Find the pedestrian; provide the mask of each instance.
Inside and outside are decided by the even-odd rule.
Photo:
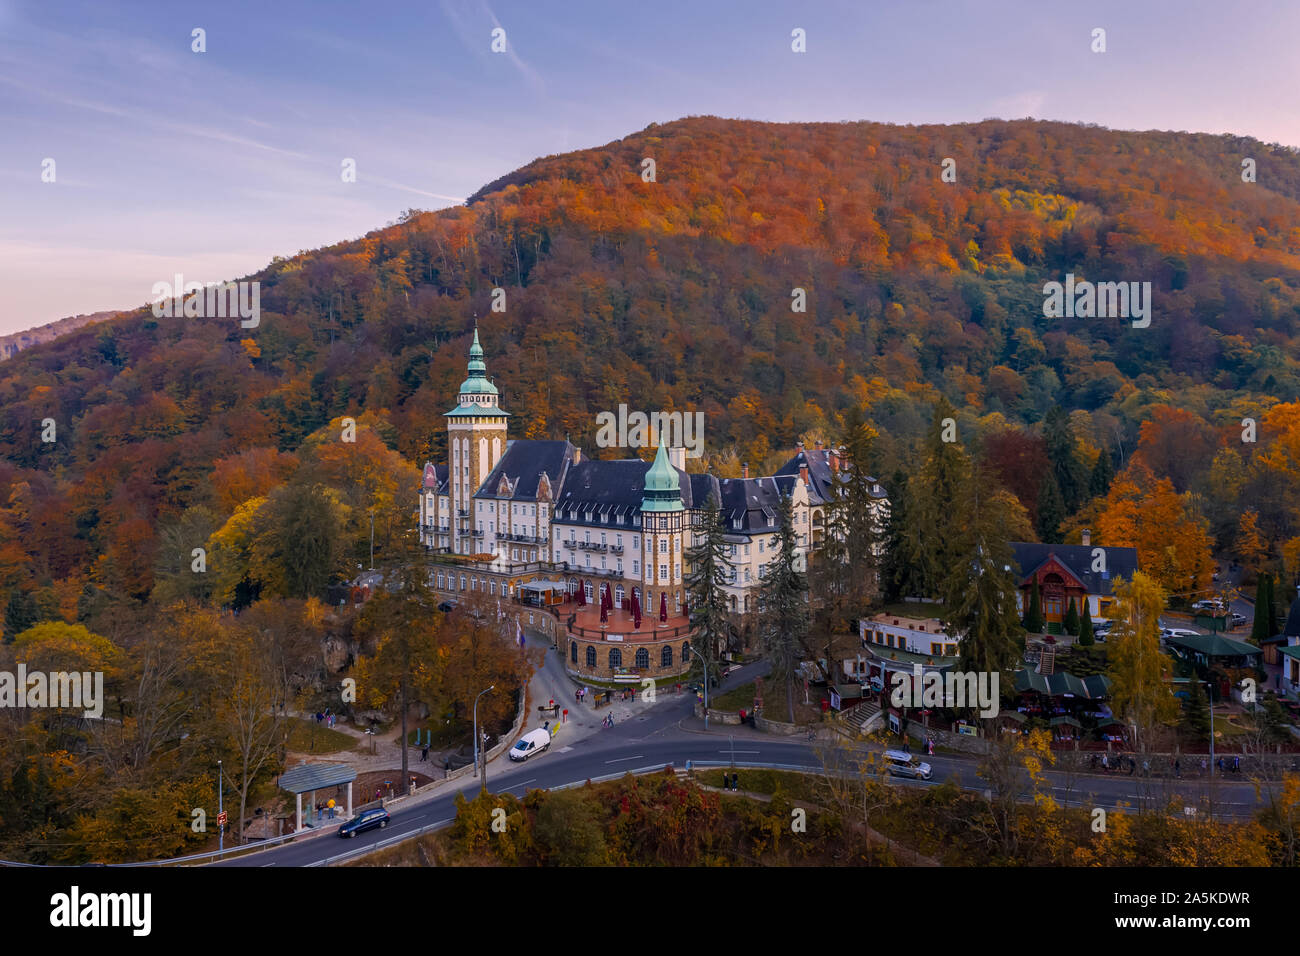
[[[1150,763],[1148,759],[1144,759],[1142,766],[1143,766],[1143,770],[1144,776],[1150,776]]]
[[[427,761],[429,752],[429,747],[425,746],[422,750],[421,757],[421,762]]]
[[[1224,759],[1221,755],[1216,762],[1219,774],[1222,775],[1224,770]]]
[[[905,737],[903,744],[903,749],[904,753],[910,753],[910,745],[909,741]]]
[[[1240,773],[1240,757],[1233,757],[1233,773]]]
[[[738,773],[733,773],[731,777],[731,788],[733,792],[738,792]]]
[[[1174,764],[1174,769],[1176,778],[1181,778],[1181,769],[1180,760],[1176,758]]]
[[[1108,754],[1102,754],[1101,759],[1101,765],[1104,772],[1109,772]]]
[[[1200,772],[1201,776],[1205,776],[1207,769],[1207,759],[1203,756],[1200,761]]]
[[[1090,761],[1090,770],[1094,772],[1096,771],[1099,762],[1097,753],[1092,753]]]

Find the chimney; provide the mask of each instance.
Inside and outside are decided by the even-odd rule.
[[[796,448],[799,453],[803,453],[805,449],[803,441],[798,441],[796,444]]]
[[[742,479],[748,480],[749,476],[749,472],[748,463],[746,462],[742,464]]]
[[[575,446],[573,452],[573,464],[578,465],[581,460],[581,450]]]
[[[832,474],[833,475],[839,471],[840,465],[838,451],[833,447],[828,450],[828,457],[829,467]]]
[[[681,471],[686,472],[686,448],[683,446],[677,446],[668,448],[668,456],[671,465]]]
[[[819,451],[823,449],[823,443],[821,440],[817,440],[815,444],[815,448]]]
[[[808,472],[808,468],[806,464],[801,464],[799,471],[801,481],[806,487],[809,483]]]
[[[1089,546],[1091,542],[1091,534],[1090,529],[1086,528],[1081,531],[1081,541],[1083,546]]]

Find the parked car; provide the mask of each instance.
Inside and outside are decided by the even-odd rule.
[[[1231,616],[1232,627],[1238,627],[1243,626],[1248,623],[1247,617],[1237,612],[1233,612]]]
[[[525,761],[530,757],[548,749],[551,741],[551,736],[549,730],[539,729],[530,732],[522,737],[509,751],[509,758],[513,761]]]
[[[382,808],[377,808],[363,811],[352,819],[340,825],[338,829],[338,836],[345,838],[354,838],[361,832],[374,828],[385,828],[391,819],[388,811]]]
[[[887,771],[892,775],[902,776],[917,779],[930,780],[932,773],[931,768],[929,764],[917,760],[915,756],[905,752],[896,750],[887,750],[884,755]]]
[[[1216,613],[1220,613],[1225,610],[1225,606],[1222,600],[1218,599],[1203,599],[1194,602],[1192,606],[1193,610],[1197,610],[1210,611]]]

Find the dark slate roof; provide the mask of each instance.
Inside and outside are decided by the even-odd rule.
[[[713,476],[708,474],[687,474],[683,472],[679,472],[683,479],[681,483],[681,491],[683,504],[686,509],[705,509],[711,493],[721,497],[717,479]]]
[[[447,494],[448,470],[447,465],[435,465],[430,462],[426,462],[423,473],[422,482],[422,491],[432,491],[439,494]]]
[[[497,497],[501,477],[506,476],[513,486],[513,499],[536,500],[542,473],[548,474],[553,493],[563,481],[565,468],[571,461],[574,448],[568,441],[519,439],[508,441],[506,449],[498,463],[475,494],[475,496]]]
[[[807,465],[809,474],[810,496],[814,504],[823,504],[831,500],[833,483],[829,457],[829,449],[802,449],[776,472],[776,476],[798,476],[802,465]],[[879,492],[873,492],[873,496],[881,499],[888,498],[883,486],[879,486]]]
[[[1165,638],[1166,644],[1187,649],[1209,658],[1224,657],[1253,656],[1261,653],[1260,649],[1254,645],[1213,634],[1199,635],[1172,636]]]
[[[719,481],[722,520],[727,533],[771,533],[776,530],[779,519],[780,496],[788,496],[792,491],[798,475],[744,479],[723,479]],[[768,525],[769,518],[774,522]]]
[[[356,780],[357,774],[355,768],[345,764],[303,764],[285,771],[279,778],[279,786],[288,792],[297,794],[341,785]]]
[[[586,459],[570,465],[556,500],[556,520],[568,522],[585,522],[586,511],[592,511],[594,524],[609,523],[613,516],[622,514],[625,522],[639,521],[640,508],[644,490],[645,475],[651,464],[638,458],[610,461]],[[601,515],[607,515],[607,521],[601,522]]]
[[[1290,606],[1288,614],[1282,634],[1289,637],[1294,636],[1300,637],[1300,596]]]
[[[1106,557],[1106,572],[1092,572],[1094,545],[1071,545],[1011,542],[1012,547],[1021,583],[1053,556],[1084,584],[1090,594],[1110,594],[1114,579],[1120,576],[1130,580],[1137,567],[1137,549],[1125,547],[1107,547],[1103,549]]]

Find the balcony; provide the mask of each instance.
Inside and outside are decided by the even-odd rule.
[[[568,540],[566,541],[561,541],[560,544],[564,547],[571,549],[575,549],[579,546],[576,540]]]
[[[458,517],[463,518],[469,518],[469,513],[468,509],[457,509],[457,513]]]
[[[476,538],[482,538],[485,534],[484,530],[480,529],[475,529],[469,532],[469,536]]]
[[[613,554],[622,556],[624,552],[624,547],[620,545],[611,545],[608,550]]]

